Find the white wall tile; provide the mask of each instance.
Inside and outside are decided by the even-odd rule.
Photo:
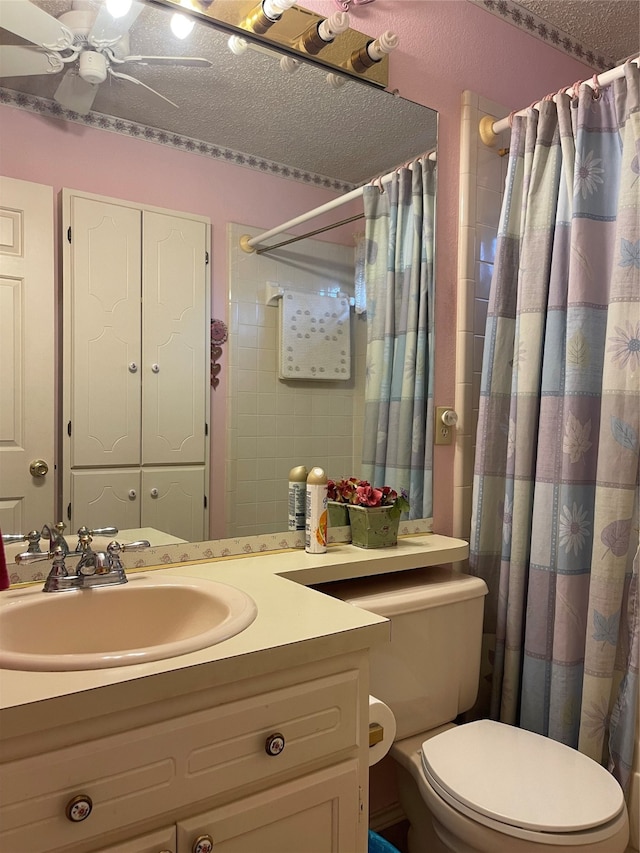
[[[478,126],[481,117],[486,114],[498,119],[509,112],[505,107],[466,90],[462,98],[460,166],[460,185],[462,189],[462,211],[460,220],[458,250],[458,290],[456,352],[456,382],[455,403],[460,419],[460,428],[457,432],[454,460],[454,536],[468,537],[470,529],[472,490],[473,457],[477,424],[480,378],[486,317],[506,168],[507,157],[499,157],[498,148],[508,145],[509,132],[502,133],[495,147],[487,148],[479,138]]]

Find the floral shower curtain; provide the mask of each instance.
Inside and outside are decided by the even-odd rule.
[[[638,690],[638,449],[640,437],[640,73],[636,65],[626,64],[625,78],[597,94],[584,85],[576,101],[563,94],[514,121],[485,340],[474,484],[471,569],[487,581],[490,591],[486,608],[485,651],[493,667],[491,716],[563,741],[605,764],[625,787],[632,762]]]
[[[410,503],[409,518],[432,517],[433,309],[433,266],[436,163],[420,157],[411,168],[398,169],[384,191],[375,184],[364,188],[367,313],[367,358],[362,476],[377,486],[387,485],[398,491],[406,489]]]

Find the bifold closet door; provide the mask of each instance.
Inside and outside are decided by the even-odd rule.
[[[71,199],[71,359],[70,363],[71,467],[90,467],[140,464],[140,430],[141,212],[132,208],[73,195]]]
[[[143,215],[142,422],[142,464],[203,464],[205,457],[205,407],[208,360],[206,350],[208,319],[206,315],[206,227],[204,223],[166,214],[144,211]]]

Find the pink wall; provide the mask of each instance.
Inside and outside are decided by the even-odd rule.
[[[352,7],[351,26],[375,37],[388,28],[400,35],[400,46],[390,61],[390,88],[396,88],[402,96],[439,110],[439,179],[437,237],[437,327],[436,404],[454,403],[459,137],[461,94],[465,88],[517,109],[564,85],[592,76],[587,67],[464,0],[378,0],[371,4]],[[213,227],[213,316],[225,317],[227,304],[225,224],[231,220],[267,229],[325,201],[331,194],[313,188],[126,137],[59,122],[0,105],[0,173],[55,186],[56,190],[64,186],[210,216]],[[437,447],[434,462],[434,530],[451,533],[453,497],[453,447]],[[213,482],[222,472],[224,383],[213,394]],[[336,9],[333,0],[303,0],[303,5],[326,16]]]

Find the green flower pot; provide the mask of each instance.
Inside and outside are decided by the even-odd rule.
[[[345,527],[349,526],[349,518],[348,505],[337,501],[327,500],[328,520],[329,527]]]
[[[351,530],[352,544],[364,548],[379,548],[393,546],[397,544],[398,533],[400,518],[399,514],[392,515],[392,507],[365,507],[348,505]]]

